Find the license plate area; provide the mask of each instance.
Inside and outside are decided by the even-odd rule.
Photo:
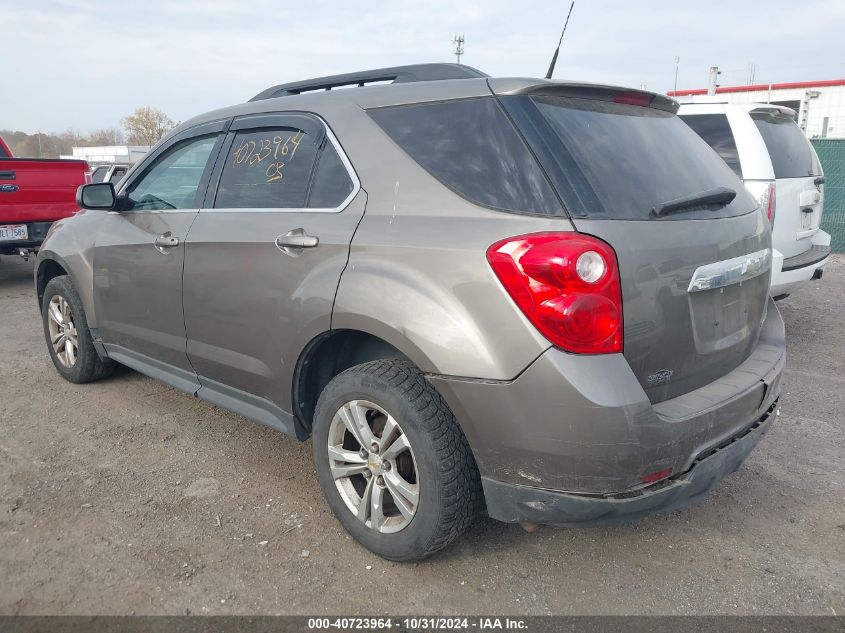
[[[704,355],[717,353],[745,342],[755,331],[762,319],[769,279],[767,275],[761,275],[746,281],[701,292],[691,293],[689,297],[694,340],[697,353]]]
[[[28,240],[28,232],[27,227],[24,223],[20,225],[0,225],[0,241],[11,241]]]

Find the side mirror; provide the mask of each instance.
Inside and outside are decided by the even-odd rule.
[[[113,183],[109,182],[97,183],[82,185],[77,189],[76,196],[76,203],[80,208],[95,210],[111,210],[115,208],[116,197]]]

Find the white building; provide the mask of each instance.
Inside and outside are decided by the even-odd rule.
[[[809,138],[845,138],[845,79],[834,80],[718,87],[715,95],[707,95],[707,89],[699,89],[671,91],[667,94],[683,102],[760,102],[786,106],[795,110],[798,114],[797,122]]]
[[[59,158],[68,159],[85,160],[91,165],[112,163],[125,164],[132,164],[139,161],[149,150],[150,146],[139,145],[131,146],[123,145],[121,146],[77,147],[72,147],[72,155],[63,155]]]

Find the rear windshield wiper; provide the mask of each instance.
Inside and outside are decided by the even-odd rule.
[[[683,211],[695,210],[710,207],[721,208],[731,203],[737,195],[735,190],[725,187],[719,187],[708,190],[682,197],[659,204],[652,209],[651,215],[654,217],[659,217]]]

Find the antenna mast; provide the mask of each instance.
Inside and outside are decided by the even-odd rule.
[[[456,63],[460,64],[460,60],[461,56],[464,52],[464,45],[465,39],[463,34],[458,35],[453,35],[452,42],[454,46],[454,53],[456,57]]]
[[[680,58],[677,54],[674,57],[675,70],[674,73],[674,92],[677,92],[678,78],[679,66]]]
[[[551,79],[554,71],[560,48],[571,14],[574,7],[574,0],[573,0],[570,7],[559,41],[558,45],[555,51],[552,59],[547,73],[545,77],[547,79]]]

